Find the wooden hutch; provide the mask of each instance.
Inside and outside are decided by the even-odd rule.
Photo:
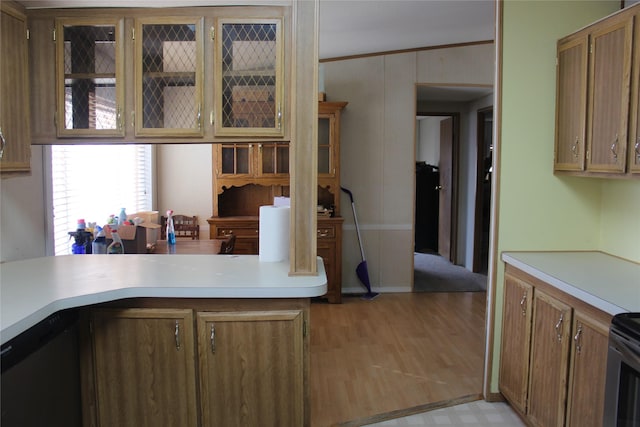
[[[273,205],[275,196],[289,197],[289,142],[249,142],[216,144],[213,151],[213,216],[207,220],[210,226],[210,238],[223,238],[232,235],[236,235],[235,254],[258,254],[259,207],[263,205]],[[318,113],[318,197],[317,252],[323,259],[327,275],[328,290],[325,296],[331,303],[341,303],[342,219],[340,212],[340,115],[347,102],[319,102]]]

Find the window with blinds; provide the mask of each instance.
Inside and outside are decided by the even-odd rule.
[[[78,219],[83,219],[87,222],[94,222],[101,226],[105,225],[110,215],[118,215],[122,207],[129,213],[152,210],[152,145],[53,145],[51,149],[51,200],[54,255],[70,254],[73,241],[67,232],[76,230]]]

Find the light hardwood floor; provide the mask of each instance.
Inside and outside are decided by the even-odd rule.
[[[386,413],[481,393],[482,389],[484,330],[486,292],[461,292],[457,293],[418,293],[384,294],[369,302],[356,297],[343,297],[343,304],[329,304],[319,301],[311,303],[311,427],[324,427],[337,425]]]

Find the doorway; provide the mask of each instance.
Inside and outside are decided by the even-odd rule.
[[[476,187],[474,233],[474,243],[473,272],[479,273],[487,275],[488,271],[489,253],[489,243],[492,175],[493,169],[492,165],[493,157],[493,107],[488,107],[477,111],[477,150]]]
[[[459,126],[459,113],[431,113],[427,115],[418,115],[417,122],[415,185],[415,252],[437,254],[454,263],[456,258],[457,206],[456,200],[457,188],[457,162]]]

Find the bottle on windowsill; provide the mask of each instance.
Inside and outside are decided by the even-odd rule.
[[[166,232],[167,244],[173,247],[176,243],[175,231],[173,219],[173,211],[171,210],[167,210],[167,217]]]
[[[117,231],[117,229],[111,229],[112,240],[111,244],[107,247],[107,254],[124,254],[124,246],[120,237]]]

